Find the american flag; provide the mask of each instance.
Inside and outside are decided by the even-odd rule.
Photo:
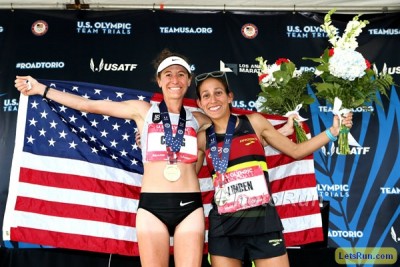
[[[20,96],[16,140],[11,172],[9,191],[3,227],[3,239],[55,247],[134,256],[139,256],[136,236],[135,219],[140,191],[143,168],[140,150],[135,143],[136,125],[134,121],[118,119],[106,116],[80,112],[36,96]],[[266,151],[270,174],[272,194],[285,227],[285,238],[288,246],[299,245],[322,240],[322,226],[315,181],[312,156],[300,161],[295,161],[268,147]],[[77,82],[43,80],[42,82],[54,88],[77,94],[90,99],[106,99],[116,101],[134,99],[159,102],[163,98],[160,94],[102,85]],[[199,180],[202,192],[206,219],[206,229],[208,229],[208,222],[207,218],[213,195],[212,182],[207,168],[203,167],[199,174]],[[281,117],[267,116],[276,127],[285,123],[285,119]],[[196,109],[195,100],[185,100],[184,105]],[[207,237],[203,253],[207,253]],[[247,111],[236,110],[237,115]]]

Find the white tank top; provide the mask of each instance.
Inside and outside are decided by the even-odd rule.
[[[146,117],[141,135],[141,141],[142,159],[143,163],[150,161],[168,161],[165,140],[164,128],[160,116],[160,111],[157,103],[153,103],[146,116]],[[191,111],[186,108],[186,124],[184,138],[182,146],[178,154],[178,162],[193,163],[197,161],[197,133],[199,126],[197,121],[191,112]],[[169,113],[171,123],[174,137],[175,135],[179,118],[179,114]]]

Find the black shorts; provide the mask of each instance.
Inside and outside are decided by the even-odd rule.
[[[252,260],[270,258],[280,256],[286,254],[286,248],[282,232],[274,232],[263,234],[248,236],[233,236],[213,237],[209,237],[208,242],[208,250],[211,255],[228,257],[238,259],[242,261],[248,259]]]
[[[170,236],[173,236],[176,226],[181,222],[191,213],[195,210],[199,208],[203,208],[201,192],[195,192],[185,193],[175,192],[173,193],[141,193],[140,196],[138,208],[144,209],[151,213],[164,223],[167,226]]]

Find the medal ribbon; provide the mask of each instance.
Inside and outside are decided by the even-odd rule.
[[[177,152],[179,152],[182,145],[184,133],[185,133],[186,119],[186,112],[184,107],[181,108],[180,113],[177,131],[173,137],[172,127],[168,110],[164,100],[159,104],[159,106],[164,129],[166,146],[168,154],[169,164],[176,164],[177,160]]]
[[[228,123],[226,132],[223,143],[221,157],[219,156],[218,152],[217,139],[213,124],[207,130],[207,134],[210,140],[210,153],[213,165],[214,165],[214,169],[217,175],[222,175],[226,172],[228,165],[230,151],[231,143],[233,136],[235,128],[237,117],[231,114]]]

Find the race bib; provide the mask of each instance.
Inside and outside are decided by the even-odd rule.
[[[162,124],[153,124],[155,123],[149,124],[148,132],[146,161],[164,161],[168,159],[167,154],[165,139],[164,129]],[[179,153],[177,153],[179,162],[192,163],[197,161],[197,146],[196,131],[190,127],[186,127],[182,145]],[[173,125],[172,128],[173,134],[175,134],[177,129],[177,125]]]
[[[268,203],[270,200],[270,196],[265,178],[264,173],[261,167],[257,165],[257,166],[248,167],[233,171],[217,176],[214,180],[215,193],[214,200],[218,207],[218,211],[220,214],[225,213],[232,213],[237,211],[262,205]]]

